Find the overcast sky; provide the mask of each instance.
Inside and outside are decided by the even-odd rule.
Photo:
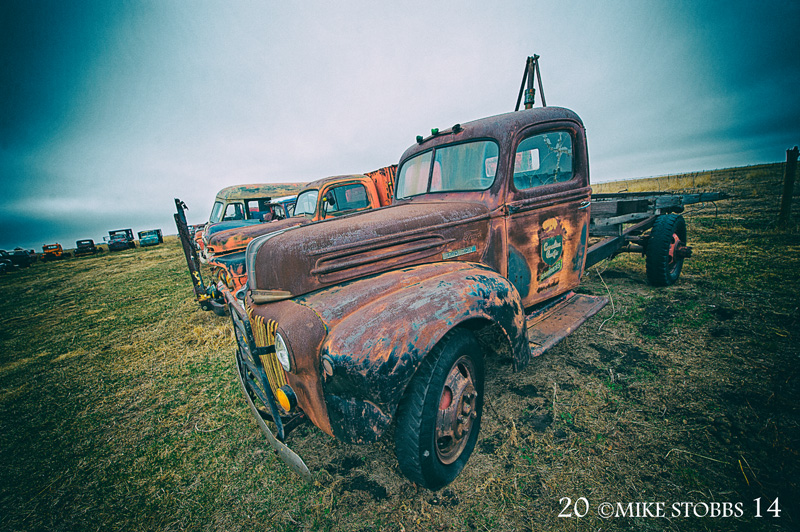
[[[306,182],[330,175],[363,172],[395,163],[419,133],[513,110],[527,55],[539,54],[547,104],[571,108],[581,116],[587,128],[593,182],[786,160],[784,150],[800,143],[800,2],[792,0],[732,1],[428,1],[416,2],[338,1],[60,1],[1,0],[0,15],[0,248],[36,248],[56,240],[71,248],[78,238],[102,239],[109,229],[132,228],[136,231],[159,227],[174,234],[174,196],[188,203],[190,224],[207,219],[215,193],[226,185],[263,182]]]

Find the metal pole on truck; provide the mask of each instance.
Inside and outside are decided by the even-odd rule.
[[[530,109],[534,106],[535,100],[534,75],[536,78],[541,96],[542,106],[546,108],[546,105],[538,60],[539,55],[534,55],[527,58],[522,80],[515,108],[515,111],[518,111],[524,94],[524,101],[525,109]]]

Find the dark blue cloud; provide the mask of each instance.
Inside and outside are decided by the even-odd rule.
[[[214,193],[225,185],[247,182],[309,181],[326,175],[365,171],[391,163],[425,130],[512,110],[524,56],[540,53],[548,103],[572,108],[582,116],[589,132],[593,177],[596,181],[782,160],[785,149],[800,143],[800,60],[800,1],[589,1],[557,2],[517,0],[490,3],[468,0],[390,6],[365,0],[338,4],[312,0],[301,3],[233,1],[49,1],[5,0],[0,9],[0,247],[44,243],[43,234],[71,241],[121,227],[170,229],[173,196],[189,202],[194,223],[207,216]]]
[[[3,103],[3,111],[0,115],[0,147],[5,150],[23,144],[46,141],[49,136],[57,134],[59,128],[69,115],[71,104],[77,94],[88,89],[84,84],[85,73],[91,69],[93,63],[103,52],[104,44],[123,18],[125,3],[83,1],[77,2],[12,0],[0,3],[0,61],[2,65],[3,80],[0,84],[0,99]]]

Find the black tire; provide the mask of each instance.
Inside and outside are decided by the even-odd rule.
[[[484,396],[484,364],[482,351],[473,334],[466,329],[454,329],[448,333],[426,357],[409,385],[398,409],[395,437],[396,453],[401,470],[410,480],[423,487],[434,491],[442,488],[454,480],[463,468],[473,451],[480,427]],[[448,436],[448,429],[454,428],[452,435]],[[447,407],[440,408],[447,400]]]
[[[680,275],[684,258],[676,251],[687,243],[685,222],[682,216],[676,214],[658,215],[652,228],[646,249],[646,273],[649,283],[655,286],[669,286],[676,282]]]

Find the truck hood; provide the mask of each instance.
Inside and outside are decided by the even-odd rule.
[[[215,255],[244,251],[250,241],[259,236],[279,230],[310,223],[310,219],[304,216],[298,216],[289,218],[234,227],[212,233],[206,232],[206,254]]]
[[[207,225],[205,228],[203,238],[207,244],[214,235],[243,227],[265,223],[260,220],[250,219],[252,220],[230,220]]]
[[[288,230],[273,232],[252,241],[247,249],[248,286],[254,290],[280,293],[282,297],[294,297],[328,286],[386,271],[416,264],[453,260],[480,262],[485,253],[490,225],[490,212],[485,204],[478,202],[412,202],[345,216]]]

